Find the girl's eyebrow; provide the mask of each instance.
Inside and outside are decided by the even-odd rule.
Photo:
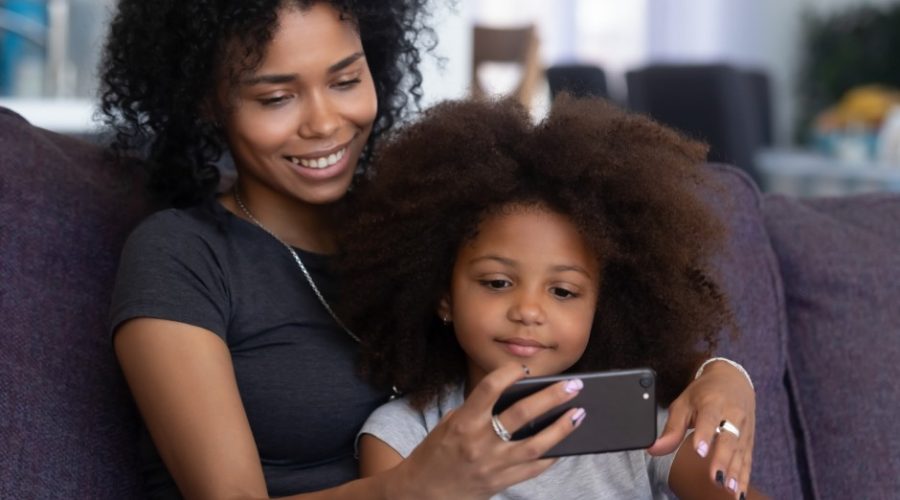
[[[242,84],[250,86],[261,84],[281,84],[295,82],[300,76],[295,73],[289,73],[287,74],[278,74],[254,75],[243,80]],[[342,70],[366,55],[361,51],[358,51],[328,67],[327,72],[331,74]]]
[[[473,259],[468,263],[473,264],[482,260],[489,260],[498,262],[507,266],[515,268],[519,267],[517,262],[511,259],[495,255],[485,255]],[[574,265],[561,264],[550,267],[553,272],[565,272],[570,271],[579,273],[592,280],[593,278],[590,273],[584,268],[580,266]]]

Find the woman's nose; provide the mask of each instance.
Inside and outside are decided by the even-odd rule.
[[[338,129],[340,125],[340,115],[332,102],[326,96],[321,93],[314,93],[309,96],[301,122],[299,132],[301,136],[305,137],[326,138],[332,136]]]

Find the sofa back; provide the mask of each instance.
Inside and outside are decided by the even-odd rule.
[[[106,328],[106,317],[118,255],[129,230],[149,211],[135,169],[131,170],[106,162],[99,147],[33,127],[13,112],[0,107],[0,323],[0,498],[133,498],[138,495],[140,479],[135,446],[139,429],[137,415],[117,364]]]
[[[717,353],[742,363],[754,380],[757,396],[755,440],[751,481],[757,488],[774,498],[802,498],[809,495],[808,471],[799,457],[803,456],[803,436],[797,433],[787,370],[787,324],[783,288],[777,259],[767,234],[763,214],[763,199],[756,186],[746,173],[728,165],[711,164],[716,185],[704,187],[701,194],[726,223],[729,233],[725,249],[719,256],[716,263],[725,292],[729,298],[741,334],[735,338],[723,335]]]
[[[794,386],[813,486],[820,498],[896,498],[900,489],[900,311],[900,194],[883,193],[831,198],[797,199],[774,195],[766,196],[764,207],[765,223],[778,258],[785,290],[788,325],[788,367]]]

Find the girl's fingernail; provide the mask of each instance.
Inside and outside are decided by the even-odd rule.
[[[530,369],[524,364],[522,364],[522,368],[526,376],[530,375]]]
[[[737,481],[733,478],[729,478],[727,485],[728,489],[732,491],[736,491],[737,485]]]
[[[724,486],[724,474],[722,470],[717,470],[715,476],[715,481],[721,485]]]
[[[707,442],[705,441],[700,441],[697,446],[696,450],[699,456],[703,457],[704,459],[707,455],[709,450],[709,446]]]
[[[568,393],[575,393],[579,391],[583,388],[583,383],[581,379],[571,379],[566,382],[564,389]]]
[[[571,418],[572,423],[573,427],[578,427],[586,416],[586,411],[582,408],[578,408]]]

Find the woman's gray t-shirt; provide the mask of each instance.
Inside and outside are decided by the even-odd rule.
[[[202,327],[223,339],[230,351],[240,394],[261,458],[270,496],[323,489],[357,478],[358,470],[353,454],[355,435],[368,415],[388,398],[357,378],[355,366],[357,344],[337,325],[317,299],[287,249],[260,228],[231,214],[215,200],[194,208],[166,210],[152,215],[131,234],[124,248],[112,301],[109,330],[114,331],[122,322],[139,317],[161,318]],[[178,497],[174,484],[145,433],[142,450],[148,495],[154,498]],[[327,268],[328,257],[297,250],[324,296],[334,301],[335,283]]]

